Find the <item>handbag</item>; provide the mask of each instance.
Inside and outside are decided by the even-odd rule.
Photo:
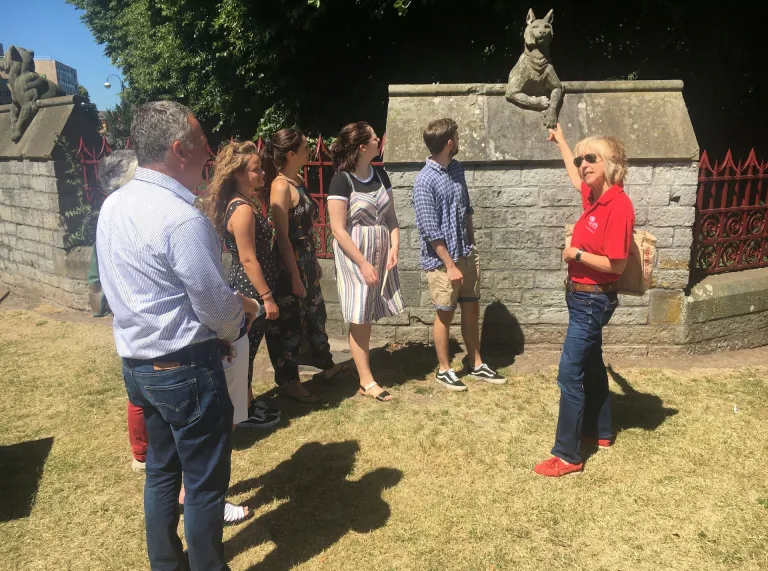
[[[626,266],[618,282],[619,293],[638,296],[642,296],[650,287],[656,255],[656,237],[648,231],[635,229]],[[565,248],[570,247],[574,224],[568,224],[565,228]]]

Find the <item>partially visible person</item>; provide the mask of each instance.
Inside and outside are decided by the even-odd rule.
[[[635,219],[633,204],[622,188],[627,170],[627,158],[623,144],[613,137],[595,136],[579,141],[572,154],[559,124],[550,132],[548,140],[558,145],[573,187],[581,193],[583,212],[574,227],[570,246],[563,251],[563,259],[568,265],[566,300],[569,313],[569,323],[561,355],[557,381],[561,391],[557,429],[551,458],[536,465],[534,471],[542,476],[557,477],[583,470],[582,442],[604,448],[611,446],[615,437],[612,427],[609,382],[602,356],[602,330],[608,323],[618,305],[618,281],[626,266],[633,238]]]
[[[436,310],[433,333],[438,360],[437,381],[449,390],[466,392],[467,388],[452,368],[449,349],[450,327],[457,305],[461,305],[461,329],[467,352],[466,358],[470,377],[494,384],[503,384],[506,379],[483,362],[480,352],[479,337],[480,262],[478,252],[474,244],[473,214],[463,167],[454,157],[459,153],[458,125],[450,117],[431,121],[423,133],[423,139],[431,155],[416,178],[413,193],[413,202],[416,214],[416,223],[421,239],[421,266],[427,273],[429,291]]]
[[[279,316],[279,310],[274,299],[274,290],[278,267],[272,249],[272,230],[269,223],[253,200],[254,191],[264,201],[264,173],[256,146],[252,141],[240,142],[231,141],[219,149],[214,167],[214,175],[209,185],[205,205],[205,211],[233,257],[229,277],[230,285],[246,297],[256,300],[261,304],[255,321],[249,331],[249,342],[247,371],[248,417],[238,422],[238,426],[249,428],[271,428],[280,422],[280,411],[253,397],[252,383],[253,377],[253,362],[266,329],[266,320],[273,321]],[[282,350],[279,337],[271,331],[267,334],[266,343],[273,365],[280,357]]]
[[[240,337],[246,323],[242,302],[223,280],[219,242],[209,220],[193,206],[194,194],[208,156],[205,134],[191,110],[178,103],[163,101],[144,104],[135,111],[131,127],[131,139],[139,163],[133,179],[106,199],[99,217],[96,242],[102,286],[114,316],[114,334],[118,353],[122,358],[126,389],[132,403],[143,408],[148,436],[144,501],[147,548],[152,571],[187,569],[213,571],[228,570],[222,543],[226,491],[230,478],[233,407],[228,392],[221,357],[231,355],[231,343]],[[185,480],[185,531],[188,549],[186,556],[177,533],[182,472]]]
[[[97,167],[100,186],[107,196],[128,182],[133,176],[136,166],[136,158],[134,150],[116,150],[99,160]],[[99,275],[97,249],[93,246],[88,275],[89,291],[89,303],[94,317],[103,317],[111,313],[102,289]]]
[[[329,185],[328,208],[334,240],[334,256],[338,290],[344,320],[349,324],[349,345],[359,376],[361,394],[383,401],[391,401],[392,395],[377,384],[370,368],[369,352],[372,322],[388,316],[400,314],[405,308],[399,288],[397,266],[400,235],[389,178],[383,169],[374,169],[370,162],[378,155],[379,139],[370,125],[363,121],[344,126],[330,149],[336,171]]]
[[[307,139],[299,129],[289,128],[278,131],[266,142],[264,150],[266,178],[265,183],[270,189],[270,203],[275,232],[275,254],[280,263],[274,294],[279,310],[278,320],[267,324],[267,329],[279,337],[282,347],[280,358],[274,365],[276,382],[280,387],[282,396],[310,405],[320,400],[300,383],[298,364],[301,335],[306,330],[312,355],[312,364],[325,372],[325,377],[330,378],[340,370],[340,366],[334,364],[325,328],[327,315],[320,285],[322,273],[316,254],[314,221],[318,216],[318,207],[303,184],[299,172],[309,159]]]
[[[134,174],[137,164],[135,152],[131,150],[117,150],[104,157],[98,163],[97,168],[101,188],[107,196],[130,181]],[[131,467],[134,472],[143,473],[145,469],[145,465],[147,445],[147,432],[142,409],[132,404],[129,399],[127,406],[127,421],[129,440],[133,457]],[[90,262],[88,279],[89,283],[89,296],[93,317],[103,317],[110,313],[109,307],[102,289],[99,274],[97,249],[94,243]]]

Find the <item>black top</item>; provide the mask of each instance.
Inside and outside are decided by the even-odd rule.
[[[344,172],[338,172],[334,174],[329,185],[328,196],[336,196],[348,199],[351,193],[351,188],[349,182],[351,178],[356,193],[368,193],[378,191],[383,185],[386,191],[391,189],[391,183],[387,174],[383,168],[377,168],[371,167],[370,175],[368,179],[362,180],[358,179],[354,174],[349,173],[349,179]]]
[[[319,207],[302,183],[297,185],[287,177],[283,177],[289,185],[296,188],[299,198],[297,205],[289,209],[288,216],[288,237],[297,260],[304,259],[308,256],[313,256],[316,248],[315,240],[314,223],[319,217]],[[279,243],[275,239],[274,246],[274,254],[278,260],[282,260],[279,248]]]
[[[255,238],[256,254],[266,282],[271,291],[274,287],[278,270],[275,256],[272,250],[272,230],[267,220],[262,216],[254,212],[255,220]],[[229,275],[230,285],[247,297],[256,299],[259,293],[265,294],[267,292],[258,292],[248,278],[240,261],[235,238],[226,228],[223,236],[226,247],[232,253],[232,264]],[[231,203],[225,215],[225,227],[236,208],[243,204],[251,206],[247,201],[237,200]]]

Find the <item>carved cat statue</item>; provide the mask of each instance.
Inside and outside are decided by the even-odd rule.
[[[0,62],[0,69],[8,74],[8,82],[11,93],[11,115],[12,141],[17,143],[22,137],[24,132],[36,114],[38,109],[37,100],[58,96],[58,87],[35,72],[34,55],[33,51],[11,45]]]
[[[549,49],[553,36],[552,22],[554,17],[551,9],[543,19],[537,19],[532,9],[528,11],[524,36],[525,50],[510,73],[505,95],[507,100],[523,108],[542,111],[544,126],[552,129],[557,125],[559,110],[563,96],[562,86],[551,62]]]

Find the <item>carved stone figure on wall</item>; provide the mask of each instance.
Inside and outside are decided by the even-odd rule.
[[[59,92],[57,86],[35,72],[34,55],[33,51],[11,45],[5,53],[4,59],[0,61],[0,69],[8,74],[8,83],[11,93],[11,119],[12,141],[18,143],[37,112],[38,108],[37,100],[58,96]]]
[[[551,62],[549,49],[553,36],[552,22],[554,17],[552,9],[543,19],[537,19],[532,9],[528,11],[524,36],[525,50],[510,73],[506,93],[507,100],[523,108],[542,111],[545,127],[553,128],[557,125],[559,110],[563,96],[562,86]]]

